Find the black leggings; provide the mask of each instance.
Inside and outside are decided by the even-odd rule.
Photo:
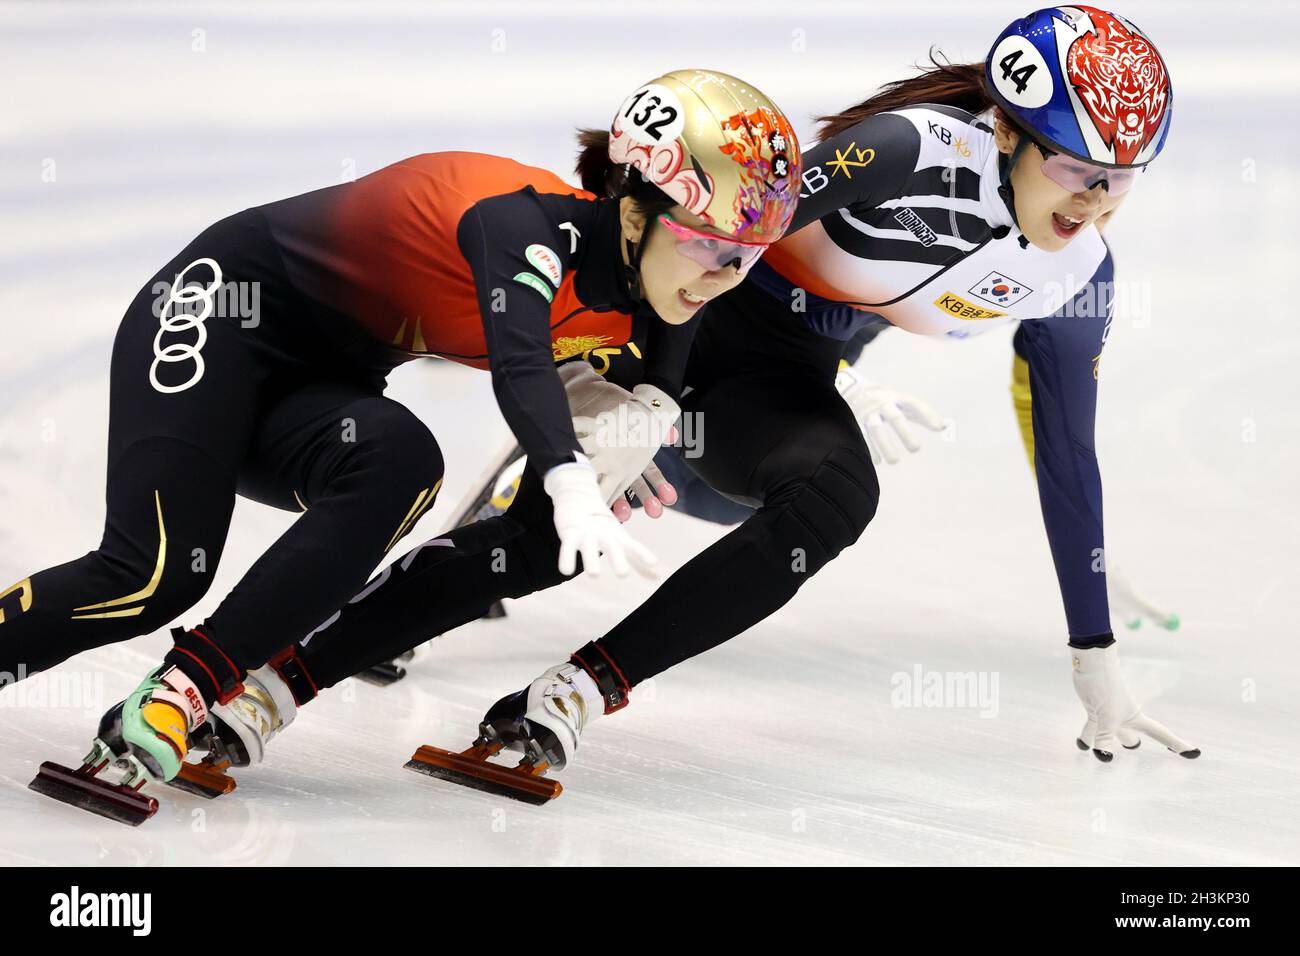
[[[106,523],[100,547],[73,561],[32,575],[0,598],[0,671],[19,676],[49,668],[79,652],[154,631],[193,606],[209,588],[224,546],[236,493],[303,515],[260,557],[202,627],[216,657],[237,672],[261,665],[292,637],[307,634],[361,586],[385,554],[432,504],[443,472],[441,453],[430,431],[406,408],[382,396],[383,378],[393,362],[387,353],[339,316],[317,311],[289,285],[261,213],[250,210],[217,223],[202,233],[143,288],[123,317],[112,353]],[[205,667],[178,660],[187,671]]]
[[[876,476],[859,425],[833,386],[841,343],[818,336],[767,295],[744,285],[710,307],[693,354],[689,380],[695,387],[682,403],[702,428],[701,455],[686,462],[717,491],[758,509],[734,530],[678,570],[648,600],[599,641],[632,686],[743,632],[789,602],[804,582],[860,536],[875,513],[878,497]],[[558,547],[547,497],[529,470],[507,515],[463,528],[423,545],[386,570],[307,643],[302,656],[318,686],[328,686],[481,615],[497,598],[522,596],[563,581],[554,564]]]

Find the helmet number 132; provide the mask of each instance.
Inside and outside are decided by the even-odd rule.
[[[672,106],[663,103],[658,95],[645,96],[651,92],[648,88],[639,92],[630,98],[623,116],[647,135],[658,142],[662,137],[662,128],[673,123],[678,117],[677,110]],[[644,108],[634,116],[633,112],[640,104]],[[644,97],[644,104],[640,103]]]

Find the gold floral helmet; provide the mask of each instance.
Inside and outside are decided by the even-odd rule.
[[[792,126],[782,112],[761,92],[731,75],[707,70],[677,70],[643,84],[623,101],[610,127],[609,156],[614,163],[630,165],[673,200],[718,229],[743,242],[768,243],[779,239],[794,217],[801,173],[800,149]]]

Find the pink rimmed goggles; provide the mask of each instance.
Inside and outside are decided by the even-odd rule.
[[[738,272],[745,273],[770,245],[770,243],[752,243],[728,239],[694,229],[675,221],[667,214],[661,214],[657,221],[670,231],[676,239],[676,249],[678,253],[696,262],[711,271],[722,269],[733,264],[737,265]]]
[[[1041,169],[1043,174],[1071,193],[1085,192],[1101,182],[1109,195],[1116,196],[1127,192],[1136,182],[1144,167],[1107,168],[1083,162],[1065,154],[1051,151],[1039,145],[1044,158]]]

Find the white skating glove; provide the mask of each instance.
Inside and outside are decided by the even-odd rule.
[[[1162,609],[1138,593],[1125,573],[1110,560],[1108,555],[1106,574],[1109,605],[1112,616],[1130,630],[1137,630],[1146,621],[1167,631],[1177,631],[1181,622],[1177,614]]]
[[[560,541],[558,568],[566,576],[575,573],[577,556],[581,554],[585,571],[593,576],[600,575],[602,558],[609,562],[618,576],[624,577],[632,567],[645,577],[656,577],[654,569],[657,559],[647,548],[630,537],[610,510],[598,485],[596,474],[584,456],[581,460],[552,467],[544,476],[544,489],[553,501],[554,521]]]
[[[662,472],[652,460],[640,475],[624,493],[613,502],[611,510],[621,523],[631,519],[632,509],[629,499],[639,500],[647,516],[653,518],[661,517],[665,505],[670,506],[677,504],[678,496],[674,486],[666,480]],[[669,445],[676,440],[676,432],[673,428],[668,439]]]
[[[933,431],[941,431],[946,427],[943,418],[922,400],[885,385],[871,382],[851,366],[843,366],[836,376],[836,387],[862,426],[874,461],[877,465],[882,457],[889,465],[900,461],[899,441],[909,452],[917,452],[921,446],[907,422],[913,422]]]
[[[649,516],[658,517],[662,512],[662,503],[673,504],[677,500],[675,491],[652,461],[660,446],[676,439],[673,424],[680,415],[680,408],[667,394],[651,385],[639,384],[630,392],[606,380],[587,362],[572,362],[561,366],[559,371],[569,402],[575,433],[583,450],[597,474],[600,491],[620,519],[625,521],[632,511],[623,496],[629,490],[640,500]]]
[[[1074,688],[1085,709],[1087,721],[1076,743],[1082,751],[1091,748],[1096,758],[1106,763],[1112,760],[1115,738],[1126,749],[1136,749],[1140,744],[1140,734],[1147,734],[1179,755],[1191,759],[1200,756],[1200,751],[1178,737],[1161,724],[1145,715],[1129,694],[1119,667],[1117,643],[1107,647],[1071,648]]]

